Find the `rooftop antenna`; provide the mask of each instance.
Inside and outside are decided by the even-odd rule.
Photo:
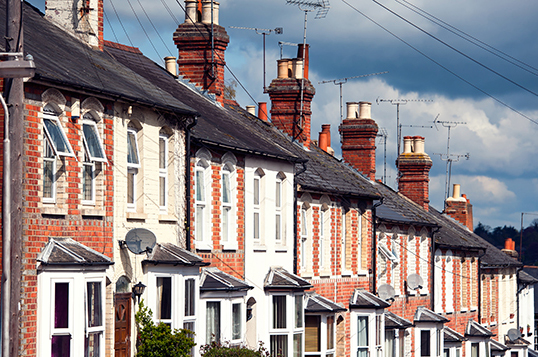
[[[400,109],[400,105],[404,105],[410,102],[431,102],[434,100],[426,99],[383,99],[377,98],[375,102],[379,105],[380,102],[388,102],[397,107],[397,158],[399,157],[401,145],[401,130],[399,114]],[[399,163],[397,159],[397,181],[399,181],[400,175],[399,167]]]
[[[346,83],[350,79],[359,78],[384,74],[388,73],[388,71],[383,71],[385,72],[380,72],[368,74],[360,75],[349,77],[338,79],[322,81],[318,82],[318,84],[333,83],[336,85],[339,85],[340,89],[340,120],[342,123],[343,117],[343,100],[342,85]]]
[[[286,4],[298,5],[299,9],[305,13],[304,21],[303,44],[303,54],[302,56],[303,60],[301,84],[300,107],[299,125],[302,133],[304,122],[303,114],[304,106],[304,97],[305,75],[305,71],[306,43],[307,17],[308,12],[312,11],[317,10],[317,15],[316,13],[315,19],[320,19],[325,18],[330,8],[329,0],[286,0]],[[293,134],[292,142],[301,134],[299,133]],[[293,131],[295,131],[295,125],[293,125]]]
[[[270,35],[273,32],[278,35],[284,34],[283,33],[283,29],[282,27],[278,27],[274,29],[264,29],[258,28],[244,27],[230,26],[230,28],[246,30],[252,30],[256,32],[256,34],[261,34],[263,37],[263,93],[267,93],[266,80],[266,57],[265,53],[266,47],[266,35]]]
[[[379,143],[384,145],[384,167],[383,180],[383,184],[386,184],[386,166],[387,168],[386,161],[386,148],[388,133],[385,127],[380,127],[377,136],[381,138]]]
[[[449,197],[450,191],[451,170],[452,162],[457,162],[464,157],[469,161],[470,155],[469,153],[463,155],[459,154],[450,154],[450,136],[451,128],[456,126],[460,124],[466,124],[466,122],[438,121],[439,113],[433,122],[437,130],[439,130],[437,126],[438,123],[447,128],[448,128],[447,149],[446,154],[434,153],[434,155],[440,155],[441,160],[448,162],[446,166],[445,187],[445,191],[444,202]]]
[[[289,42],[281,41],[278,42],[278,43],[280,47],[280,59],[284,58],[283,57],[283,46],[285,45],[298,47],[298,44]]]

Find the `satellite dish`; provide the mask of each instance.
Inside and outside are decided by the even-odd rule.
[[[378,295],[381,299],[386,301],[390,300],[394,300],[395,294],[395,289],[389,284],[381,284],[378,289]]]
[[[156,237],[153,232],[147,229],[143,228],[136,228],[127,232],[125,239],[125,243],[130,251],[134,254],[140,254],[153,249],[156,243]]]
[[[507,330],[507,335],[510,340],[510,341],[514,341],[521,337],[521,334],[519,330],[514,328]]]
[[[420,275],[416,274],[410,274],[407,278],[407,284],[409,288],[409,289],[413,290],[420,289],[422,288],[424,283],[422,278]]]

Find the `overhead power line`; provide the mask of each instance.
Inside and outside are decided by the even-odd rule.
[[[459,79],[495,101],[501,105],[507,108],[533,123],[538,125],[538,120],[533,119],[506,103],[482,89],[456,73],[445,66],[414,46],[385,27],[358,9],[345,0],[340,0],[347,5],[352,9],[379,27],[403,43],[423,56],[432,62],[446,71]]]
[[[538,93],[535,92],[514,81],[488,66],[457,49],[451,45],[418,26],[397,13],[390,9],[386,6],[380,3],[376,0],[371,0],[375,3],[386,10],[410,25],[442,44],[475,63],[480,66],[487,70],[511,83],[516,86],[528,92],[529,93],[538,97]]]

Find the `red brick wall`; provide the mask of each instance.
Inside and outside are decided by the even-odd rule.
[[[222,204],[221,200],[222,170],[222,164],[218,163],[224,152],[212,151],[213,160],[210,167],[211,173],[211,181],[207,193],[210,193],[209,203],[207,208],[210,210],[211,222],[211,232],[212,248],[211,252],[205,251],[196,251],[195,228],[196,224],[195,219],[195,193],[194,180],[191,180],[190,194],[190,206],[191,210],[190,219],[190,239],[192,250],[206,261],[210,262],[210,266],[215,267],[227,273],[242,279],[245,277],[244,257],[245,241],[245,176],[244,157],[237,156],[237,164],[235,167],[236,188],[235,193],[236,221],[237,229],[235,233],[238,245],[238,249],[234,251],[225,251],[221,242],[221,220]],[[190,175],[194,178],[194,173],[196,160],[193,156],[190,166]],[[194,156],[198,148],[193,148],[191,154]]]
[[[66,208],[65,215],[44,214],[41,208],[41,191],[43,167],[42,159],[43,133],[41,116],[43,105],[40,101],[41,94],[48,88],[40,86],[31,86],[27,85],[25,89],[24,122],[24,131],[21,135],[24,141],[23,164],[23,219],[21,223],[23,233],[21,285],[21,303],[20,356],[35,356],[37,352],[37,311],[39,303],[37,299],[37,256],[51,237],[69,237],[111,258],[113,253],[113,165],[103,165],[105,196],[103,207],[105,213],[103,217],[87,217],[81,215],[81,178],[82,162],[72,158],[65,158]],[[70,119],[71,112],[62,113],[69,118],[64,128],[75,153],[80,157],[82,141],[82,123],[80,119],[75,121]],[[113,149],[113,134],[112,103],[104,103],[107,112],[102,118],[105,128],[103,140],[107,156],[112,159]],[[68,93],[63,92],[69,106],[72,98]],[[3,115],[0,126],[3,132]],[[113,347],[106,345],[107,350]],[[106,329],[114,329],[111,325]]]

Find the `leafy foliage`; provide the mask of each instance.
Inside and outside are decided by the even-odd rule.
[[[233,346],[226,342],[224,343],[216,342],[214,341],[209,344],[203,345],[200,350],[202,357],[269,357],[269,351],[263,347],[263,343],[260,342],[257,350],[253,350],[248,348],[244,346]]]
[[[138,311],[135,315],[138,331],[137,349],[138,349],[137,357],[187,357],[191,355],[191,350],[195,345],[193,338],[192,339],[193,332],[188,330],[181,329],[172,331],[169,325],[163,323],[155,324],[152,318],[152,312],[148,307],[144,307],[143,301],[140,302]]]

